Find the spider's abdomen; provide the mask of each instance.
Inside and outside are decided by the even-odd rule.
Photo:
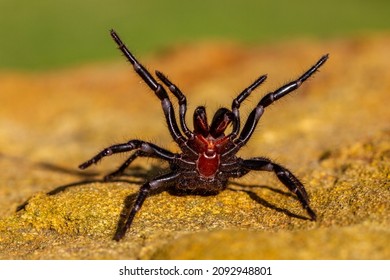
[[[183,194],[206,195],[215,195],[222,191],[226,188],[227,184],[227,178],[218,178],[218,175],[212,178],[204,178],[197,176],[197,174],[192,173],[191,175],[187,174],[186,178],[179,179],[177,183],[171,186],[171,192],[172,190],[177,194]]]

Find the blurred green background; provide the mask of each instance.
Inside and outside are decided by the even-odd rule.
[[[390,30],[390,0],[338,0],[316,1],[307,0],[285,1],[257,1],[253,0],[225,1],[209,0],[205,1],[155,0],[148,1],[120,0],[105,1],[81,0],[36,0],[0,0],[0,70],[48,70],[56,68],[75,66],[94,61],[100,61],[119,58],[108,32],[110,28],[115,28],[130,48],[138,53],[150,52],[182,42],[205,40],[232,40],[250,43],[258,43],[304,37],[324,38],[329,37],[339,37],[355,34]]]

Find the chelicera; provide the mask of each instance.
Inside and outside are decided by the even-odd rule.
[[[138,157],[146,157],[157,158],[168,162],[170,171],[151,180],[142,185],[123,227],[114,237],[115,240],[120,240],[131,225],[136,214],[140,209],[149,193],[153,190],[164,188],[171,188],[171,190],[189,194],[208,194],[215,195],[227,188],[228,179],[241,177],[251,171],[264,171],[273,172],[277,177],[290,191],[296,195],[311,220],[316,220],[316,213],[310,208],[308,195],[302,183],[289,170],[265,157],[255,157],[248,159],[242,159],[235,154],[249,141],[259,120],[267,107],[277,100],[295,90],[321,67],[328,60],[328,55],[324,55],[313,66],[297,79],[284,85],[276,90],[265,95],[250,113],[242,129],[240,127],[240,118],[239,109],[242,102],[261,84],[266,80],[266,75],[261,76],[239,94],[232,102],[231,109],[223,108],[218,109],[210,123],[208,122],[205,107],[200,106],[195,109],[193,116],[193,132],[187,127],[186,120],[187,102],[185,96],[176,85],[171,82],[165,75],[158,71],[154,72],[162,84],[155,79],[137,60],[120,39],[116,32],[112,30],[111,35],[121,51],[133,66],[135,71],[145,82],[160,100],[170,134],[181,150],[181,153],[173,153],[152,143],[136,139],[121,144],[117,144],[104,149],[91,159],[81,164],[78,168],[85,169],[98,162],[104,157],[119,153],[134,151],[126,161],[114,172],[104,178],[108,180],[121,175],[128,166]],[[179,105],[179,127],[171,101],[163,86],[164,84],[176,98]],[[230,133],[225,133],[228,126],[232,127]]]

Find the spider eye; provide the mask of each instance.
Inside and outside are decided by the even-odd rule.
[[[193,120],[194,124],[194,131],[196,134],[200,134],[204,136],[206,138],[209,133],[209,126],[207,121],[207,117],[206,113],[205,108],[204,106],[200,106],[195,109],[194,114]]]
[[[233,118],[234,117],[232,112],[226,108],[221,108],[219,109],[218,109],[213,118],[210,129],[210,134],[215,138],[216,138],[224,134],[224,132],[229,124],[232,122]]]

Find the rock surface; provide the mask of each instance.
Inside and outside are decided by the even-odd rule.
[[[106,146],[136,138],[147,140],[172,150],[177,150],[166,128],[159,102],[125,62],[36,74],[16,73],[0,73],[0,166],[2,171],[0,175],[0,259],[390,259],[390,116],[390,71],[389,34],[379,35],[321,42],[304,40],[268,46],[246,47],[237,45],[205,44],[179,47],[149,58],[138,57],[150,69],[160,69],[186,93],[189,103],[188,121],[196,105],[206,105],[209,116],[220,106],[230,106],[233,97],[261,74],[268,73],[268,81],[242,105],[242,120],[246,117],[261,96],[299,75],[325,53],[330,53],[330,59],[322,69],[296,92],[268,108],[248,146],[239,153],[241,157],[264,156],[274,159],[294,172],[304,181],[318,218],[317,223],[308,220],[298,201],[271,174],[253,173],[230,183],[227,190],[216,196],[176,196],[162,192],[149,197],[123,240],[119,242],[111,240],[123,213],[131,205],[142,182],[161,173],[167,166],[155,160],[138,159],[122,179],[112,182],[102,182],[101,178],[125,160],[125,156],[107,158],[99,165],[82,172],[77,169],[78,165]]]

